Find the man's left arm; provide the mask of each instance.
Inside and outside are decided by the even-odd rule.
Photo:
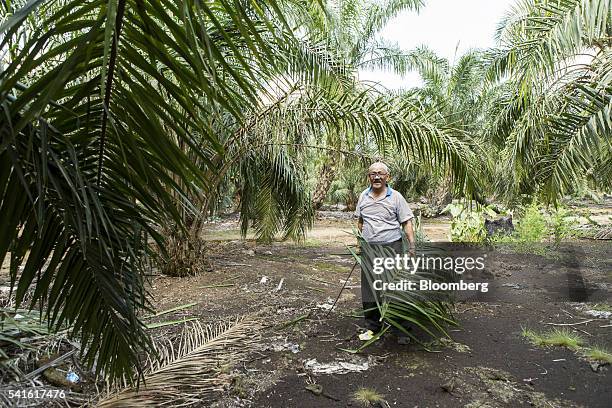
[[[401,224],[404,232],[407,238],[409,245],[409,251],[414,257],[415,248],[416,246],[413,226],[412,219],[410,219]]]

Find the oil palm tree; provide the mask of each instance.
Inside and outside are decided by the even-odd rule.
[[[467,189],[460,183],[453,183],[451,170],[436,164],[432,166],[430,161],[419,156],[398,158],[394,164],[396,176],[402,186],[408,187],[405,180],[412,180],[420,190],[411,192],[430,196],[434,212],[441,211],[452,197],[453,190],[459,196],[469,195],[469,191],[477,191],[479,196],[485,186],[489,165],[486,150],[482,148],[481,127],[484,118],[482,112],[488,100],[487,85],[482,79],[485,72],[485,64],[480,51],[472,50],[463,55],[453,64],[436,54],[425,45],[405,53],[405,68],[416,71],[424,84],[401,92],[404,98],[417,100],[438,126],[449,129],[449,141],[468,148],[463,149],[463,153],[470,163],[473,173],[478,175],[478,187],[474,189]],[[425,175],[429,182],[419,185],[418,180],[422,180]],[[402,191],[407,194],[411,191]]]
[[[145,261],[151,238],[164,248],[164,239],[158,227],[171,220],[182,227],[182,212],[195,206],[186,197],[213,192],[214,181],[203,172],[201,164],[215,168],[214,157],[223,154],[224,145],[215,131],[229,121],[244,122],[243,106],[257,103],[262,87],[257,78],[296,67],[305,72],[320,72],[309,68],[318,62],[293,51],[275,59],[280,51],[299,48],[275,0],[242,2],[220,0],[175,2],[116,0],[32,2],[2,2],[0,89],[0,102],[4,110],[0,125],[0,216],[5,221],[0,228],[0,259],[10,256],[12,280],[18,305],[31,289],[31,306],[38,305],[53,328],[71,323],[87,362],[112,380],[131,373],[141,352],[150,349],[150,340],[138,316],[150,307],[145,281],[149,269]]]
[[[235,175],[241,192],[240,205],[243,233],[252,223],[259,238],[270,239],[277,233],[283,232],[286,237],[301,237],[312,218],[312,207],[306,185],[307,177],[305,164],[310,150],[328,151],[327,138],[330,134],[349,135],[375,146],[385,146],[395,154],[410,157],[421,157],[436,166],[452,169],[452,173],[457,183],[466,186],[466,191],[475,191],[477,184],[471,153],[472,146],[452,137],[453,129],[440,126],[415,101],[391,96],[372,88],[339,87],[303,86],[300,91],[274,105],[272,109],[266,109],[266,114],[237,141],[229,145],[225,161],[229,165],[223,170]],[[360,156],[353,154],[355,150],[343,151],[353,159]]]
[[[492,139],[500,141],[503,147],[500,173],[505,175],[497,188],[509,199],[523,193],[540,196],[549,202],[575,190],[576,180],[586,178],[594,188],[610,189],[612,177],[610,162],[612,155],[612,78],[610,74],[612,66],[612,3],[608,0],[581,0],[563,1],[527,0],[516,3],[497,30],[501,49],[491,51],[490,78],[501,80],[497,93],[498,97],[490,113],[488,132]]]
[[[262,177],[247,174],[250,167],[225,166],[223,173],[239,183],[242,231],[253,225],[258,238],[271,239],[277,232],[283,232],[285,237],[299,237],[312,220],[313,213],[303,200],[310,199],[303,167],[295,164],[305,161],[305,151],[316,148],[325,155],[313,199],[316,207],[326,195],[343,151],[354,151],[356,146],[372,144],[400,155],[415,157],[418,151],[423,159],[435,166],[439,164],[451,165],[458,184],[470,191],[475,191],[476,181],[468,144],[449,137],[453,130],[442,123],[433,122],[420,103],[406,98],[396,98],[356,79],[358,69],[373,66],[391,68],[403,73],[414,58],[387,44],[383,47],[376,35],[389,19],[402,10],[418,8],[422,2],[413,0],[377,2],[351,0],[323,2],[322,8],[318,3],[298,2],[286,5],[289,25],[293,27],[306,49],[316,53],[318,58],[331,74],[321,81],[312,82],[307,78],[278,77],[266,78],[268,89],[274,89],[276,94],[245,110],[249,119],[246,126],[233,131],[228,139],[232,153],[225,155],[227,163],[240,164],[244,158],[250,165],[268,163],[268,170],[256,172]],[[263,177],[271,168],[284,169],[282,177]],[[247,149],[260,157],[254,160],[244,153]],[[262,159],[269,154],[282,156]],[[284,209],[293,217],[281,215]],[[355,29],[356,25],[364,30]]]
[[[442,119],[456,128],[474,135],[478,133],[480,112],[485,101],[483,97],[485,84],[482,78],[485,72],[485,65],[480,51],[476,50],[469,51],[459,57],[456,63],[452,64],[446,59],[438,56],[431,50],[424,46],[406,53],[411,58],[407,65],[417,71],[423,82],[423,85],[407,91],[410,95],[414,95],[426,106],[436,113]]]
[[[308,28],[316,37],[323,39],[338,56],[342,60],[350,67],[353,76],[358,77],[358,71],[364,69],[381,69],[403,74],[407,66],[405,55],[396,43],[389,42],[377,36],[390,20],[403,10],[418,10],[424,3],[420,0],[387,0],[383,1],[361,0],[328,0],[324,2],[326,18],[313,18]],[[351,149],[355,147],[345,143],[352,138],[331,133],[326,140],[328,149],[319,172],[318,182],[313,192],[313,205],[316,209],[321,205],[326,196],[339,168],[342,156],[338,151],[344,148]]]

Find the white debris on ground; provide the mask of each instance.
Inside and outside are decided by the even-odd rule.
[[[584,313],[590,316],[601,319],[608,319],[612,318],[612,312],[607,311],[593,310],[586,310]]]
[[[328,311],[326,310],[331,310],[333,307],[334,300],[330,297],[328,297],[325,303],[315,305],[317,306],[315,307]]]
[[[278,352],[289,351],[295,354],[301,351],[300,345],[296,343],[291,342],[286,336],[275,336],[271,338],[270,337],[269,342],[262,346],[264,351],[271,351]]]
[[[609,306],[610,305],[604,304],[603,305],[597,304],[583,304],[577,303],[573,305],[575,309],[580,312],[587,316],[599,319],[608,319],[612,320],[612,311]]]
[[[287,342],[283,343],[279,343],[271,344],[268,349],[269,349],[276,352],[286,351],[290,351],[295,354],[299,352],[300,348],[299,344],[298,344]]]
[[[321,363],[314,359],[311,359],[304,361],[304,368],[308,371],[312,372],[312,374],[346,374],[352,372],[360,372],[368,370],[370,368],[370,364],[369,360],[354,360],[353,362],[345,361],[337,361],[329,363]]]
[[[368,330],[367,332],[359,334],[359,339],[363,341],[367,341],[372,339],[374,334],[371,330]]]
[[[280,291],[283,285],[284,281],[285,278],[281,278],[281,279],[275,291],[277,292]]]

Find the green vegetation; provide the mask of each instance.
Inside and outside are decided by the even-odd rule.
[[[582,336],[571,331],[565,328],[553,328],[555,329],[540,333],[527,329],[523,329],[522,336],[528,339],[533,344],[537,346],[559,346],[568,348],[572,350],[576,350],[581,346],[585,344],[585,340]]]
[[[550,239],[557,246],[566,240],[576,235],[576,220],[571,218],[570,211],[561,206],[547,211],[541,208],[535,201],[526,207],[518,207],[514,213],[519,218],[514,220],[515,229],[510,235],[498,234],[488,237],[484,226],[485,219],[494,219],[506,214],[502,213],[498,214],[492,206],[475,206],[471,209],[460,203],[449,204],[442,212],[448,212],[452,216],[451,229],[451,240],[458,242],[483,242],[487,240],[494,243],[512,243],[516,249],[523,251],[541,251],[543,247],[533,243],[543,243]]]
[[[593,310],[609,312],[612,312],[612,305],[607,303],[600,303],[589,306],[589,309]]]
[[[415,239],[417,243],[421,243],[430,241],[429,237],[428,237],[423,228],[423,224],[422,217],[421,215],[417,215],[413,221],[414,221],[414,229]]]
[[[537,243],[542,242],[547,235],[547,224],[545,219],[536,203],[533,203],[525,209],[525,212],[519,221],[515,231],[515,236],[517,241],[527,243]]]
[[[563,207],[559,207],[551,214],[550,225],[550,232],[557,246],[563,241],[576,235],[576,227],[577,221],[569,218],[571,214],[570,211]]]
[[[522,336],[530,341],[533,345],[546,347],[549,346],[556,346],[565,347],[576,352],[581,356],[591,362],[602,364],[612,364],[612,353],[606,348],[598,346],[587,346],[586,341],[582,336],[565,328],[558,329],[558,328],[539,333],[529,329],[524,328],[522,331]]]
[[[382,403],[384,400],[384,396],[380,394],[375,390],[370,388],[360,388],[353,393],[353,401],[354,401],[365,407],[374,406],[374,404]]]
[[[592,361],[607,364],[612,364],[612,354],[609,350],[596,346],[587,348],[584,352],[584,356],[588,359]]]
[[[449,212],[452,217],[451,228],[451,240],[458,242],[483,242],[486,238],[486,232],[484,224],[485,216],[494,217],[498,215],[492,208],[480,206],[476,209],[467,208],[462,204],[449,204],[442,212]]]

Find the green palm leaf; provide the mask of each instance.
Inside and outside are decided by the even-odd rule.
[[[214,124],[232,117],[235,123],[243,120],[244,107],[258,101],[262,74],[269,76],[280,66],[288,65],[274,55],[291,38],[275,1],[259,2],[214,1],[210,2],[108,1],[97,0],[89,2],[67,1],[29,2],[2,23],[0,48],[12,50],[4,57],[0,75],[0,103],[4,112],[0,124],[0,217],[9,221],[0,227],[0,260],[10,253],[12,278],[19,304],[29,286],[36,286],[33,302],[43,308],[51,326],[73,323],[73,335],[79,340],[87,362],[112,380],[131,374],[141,351],[150,350],[151,343],[137,315],[150,308],[145,283],[145,256],[150,253],[149,237],[163,247],[163,238],[157,229],[170,219],[182,226],[184,212],[196,211],[187,197],[211,191],[212,182],[200,166],[213,166],[212,157],[224,151]]]

